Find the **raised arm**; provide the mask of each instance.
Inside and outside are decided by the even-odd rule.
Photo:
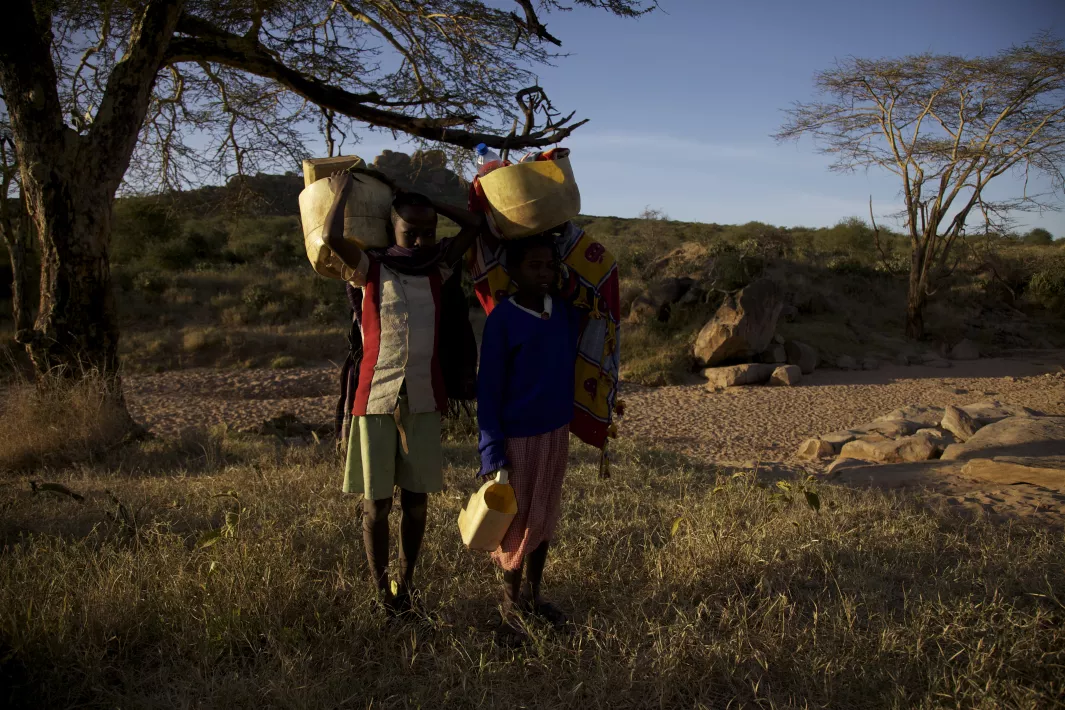
[[[328,178],[334,195],[334,199],[326,218],[323,230],[323,242],[340,260],[347,268],[353,271],[357,271],[365,257],[364,253],[355,243],[343,238],[344,226],[344,205],[353,185],[352,175],[344,171]]]
[[[449,244],[445,260],[449,266],[454,266],[471,246],[478,235],[485,231],[485,218],[483,214],[471,212],[445,203],[438,203],[434,201],[433,205],[439,215],[443,215],[460,226],[460,232]]]

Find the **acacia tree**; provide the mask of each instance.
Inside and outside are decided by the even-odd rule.
[[[987,230],[1003,231],[1012,213],[1059,208],[1065,174],[1065,43],[1044,34],[1025,44],[989,57],[970,58],[927,54],[896,59],[846,59],[814,79],[822,101],[794,104],[776,139],[789,140],[808,134],[816,139],[820,151],[836,158],[831,168],[837,172],[874,167],[889,170],[900,178],[906,228],[912,244],[905,333],[914,340],[924,336],[923,311],[938,282],[952,271],[952,251],[972,218]],[[1024,187],[1011,197],[991,200],[986,190],[989,183],[1010,172],[1024,176]],[[1048,177],[1053,188],[1041,195],[1028,192],[1028,175],[1038,173]]]
[[[554,145],[582,123],[556,113],[547,101],[521,103],[546,112],[542,128],[508,136],[505,130],[522,109],[513,105],[517,91],[533,82],[532,68],[552,61],[552,46],[561,45],[540,18],[566,8],[557,0],[517,0],[514,13],[479,0],[7,0],[0,35],[0,110],[9,125],[25,207],[37,235],[41,264],[39,309],[35,324],[18,332],[38,372],[100,370],[118,385],[118,337],[108,258],[113,199],[121,186],[144,189],[193,185],[207,176],[292,166],[306,156],[304,127],[318,120],[330,138],[359,126],[380,128],[469,149],[482,142],[499,149]],[[574,4],[628,18],[654,10],[654,0],[573,0]]]
[[[8,252],[13,276],[11,285],[12,293],[13,316],[16,332],[30,328],[29,282],[28,257],[32,250],[28,215],[21,202],[18,186],[19,177],[14,145],[9,126],[0,115],[0,238]]]

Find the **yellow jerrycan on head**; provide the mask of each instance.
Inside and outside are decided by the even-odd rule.
[[[463,542],[470,550],[492,551],[498,548],[503,539],[517,512],[517,503],[513,488],[508,482],[508,472],[504,469],[499,472],[494,480],[490,480],[474,493],[459,515],[458,525]]]

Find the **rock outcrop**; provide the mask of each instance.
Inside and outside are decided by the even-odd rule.
[[[696,359],[706,366],[711,367],[733,361],[752,358],[766,350],[774,336],[777,323],[783,304],[782,295],[777,285],[767,279],[760,279],[752,283],[734,295],[730,295],[698,335],[694,350]]]

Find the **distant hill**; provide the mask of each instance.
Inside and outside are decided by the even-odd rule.
[[[125,198],[162,201],[180,215],[208,216],[220,212],[261,217],[299,216],[298,197],[304,186],[303,176],[291,171],[281,176],[261,173],[252,176],[235,176],[222,186],[208,186],[192,190],[147,198]],[[385,151],[373,160],[372,165],[405,189],[422,193],[435,200],[462,206],[467,202],[467,184],[462,177],[447,167],[446,155],[440,151],[417,151],[412,155],[391,151]]]

